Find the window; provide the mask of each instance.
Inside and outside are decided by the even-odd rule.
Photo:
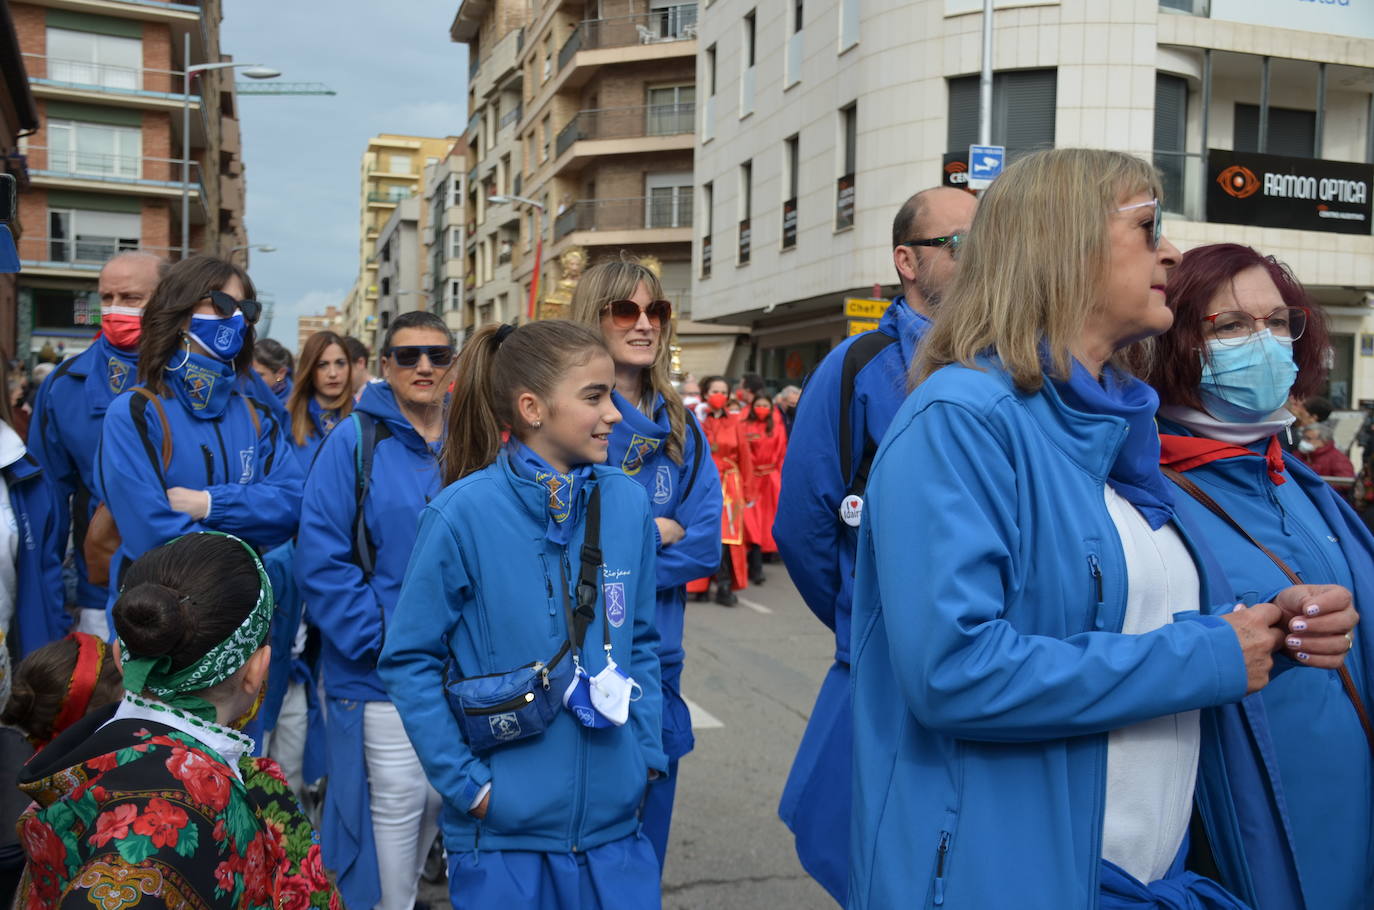
[[[841,0],[839,12],[840,17],[838,53],[842,53],[859,42],[860,25],[859,6],[859,0]]]
[[[1306,158],[1313,158],[1315,149],[1316,115],[1314,111],[1269,106],[1266,142],[1263,152],[1267,154]],[[1236,103],[1233,133],[1233,146],[1236,151],[1259,152],[1259,107],[1255,105]]]
[[[713,182],[707,182],[702,186],[703,232],[701,247],[701,276],[706,279],[711,273],[713,221]]]
[[[133,90],[141,89],[142,43],[141,39],[54,28],[48,28],[46,33],[49,77],[55,81],[97,86],[105,88]]]
[[[742,118],[751,115],[754,109],[754,101],[756,74],[756,11],[752,11],[743,17],[741,59],[743,67],[741,75],[740,88],[739,116]]]
[[[550,153],[552,136],[551,115],[546,115],[542,121],[542,134],[541,161],[547,159]]]
[[[125,127],[66,120],[49,120],[47,124],[50,150],[48,169],[72,174],[129,178],[141,178],[141,129],[137,127]]]
[[[676,85],[647,88],[646,135],[652,136],[675,135],[691,132],[695,108],[695,85]]]
[[[391,291],[390,277],[382,277],[380,280],[380,294],[383,296],[390,296]],[[385,317],[385,313],[382,315]]]
[[[793,0],[793,6],[792,29],[793,33],[802,31],[803,27],[803,0]]]
[[[646,228],[671,228],[689,226],[692,220],[692,172],[679,173],[652,173],[646,176]]]
[[[716,45],[713,44],[706,49],[704,73],[706,84],[706,93],[708,97],[715,97],[717,87],[717,50]]]
[[[500,191],[503,195],[512,193],[512,168],[510,154],[501,156],[499,172],[501,176],[499,181]]]
[[[448,251],[449,258],[457,259],[462,257],[462,235],[459,227],[454,226],[448,229]]]
[[[457,207],[462,205],[462,179],[458,174],[454,174],[449,177],[450,206]]]
[[[803,53],[803,0],[793,0],[789,32],[787,41],[784,65],[784,90],[801,80],[801,65]]]
[[[541,83],[548,80],[552,74],[552,63],[553,59],[552,40],[552,35],[545,38],[544,45],[543,66]]]
[[[1185,141],[1188,93],[1188,84],[1184,78],[1158,72],[1156,76],[1154,130],[1154,163],[1161,173],[1166,207],[1171,211],[1184,212]]]
[[[407,199],[411,195],[411,191],[408,187],[395,185],[391,185],[386,188],[388,201],[397,202]]]
[[[49,260],[65,262],[104,262],[118,252],[139,249],[142,216],[136,213],[121,213],[71,209],[49,209]]]
[[[697,12],[697,3],[686,3],[681,0],[649,0],[649,32],[653,40],[666,41],[696,38]]]
[[[784,140],[784,195],[782,214],[782,249],[795,247],[797,239],[797,207],[799,191],[799,135],[794,135]]]
[[[992,142],[1006,147],[1009,162],[1036,150],[1053,147],[1056,103],[1056,71],[1052,69],[1001,72],[994,74],[992,124]],[[969,76],[949,80],[948,151],[962,153],[978,141],[979,101],[979,76]]]
[[[857,105],[850,105],[840,111],[840,136],[842,144],[841,174],[837,179],[836,214],[836,230],[852,227],[854,221],[855,199],[855,176],[857,164]]]
[[[525,244],[524,248],[527,253],[532,249],[534,239],[537,234],[537,225],[535,213],[531,212],[526,217],[526,221]]]
[[[751,228],[752,194],[752,161],[746,161],[740,166],[739,179],[739,216],[738,249],[738,264],[743,265],[750,262],[752,233]]]
[[[391,262],[391,243],[389,239],[383,246],[381,250],[381,254],[380,258],[382,262]]]
[[[756,11],[751,11],[743,17],[744,32],[743,37],[743,46],[744,66],[749,69],[756,65]]]
[[[394,174],[408,174],[412,173],[411,169],[412,163],[410,155],[402,155],[392,154],[388,156],[388,172]]]

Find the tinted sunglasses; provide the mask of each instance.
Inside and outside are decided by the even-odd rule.
[[[602,307],[602,314],[609,312],[614,325],[620,328],[631,328],[638,323],[642,312],[652,324],[659,327],[671,319],[672,309],[671,302],[664,300],[656,300],[643,307],[634,301],[625,299],[611,301]]]
[[[1152,222],[1147,225],[1141,225],[1146,231],[1151,250],[1157,250],[1162,236],[1162,213],[1160,204],[1158,199],[1151,199],[1150,201],[1121,207],[1114,210],[1119,213],[1147,207],[1153,207],[1154,215]]]
[[[414,368],[419,362],[421,355],[427,356],[431,364],[435,367],[446,367],[452,362],[454,355],[453,349],[448,346],[420,346],[396,346],[388,347],[382,352],[384,356],[393,360],[397,366],[404,368]]]
[[[899,246],[913,247],[947,247],[952,257],[956,257],[965,235],[961,234],[953,234],[951,235],[906,241],[899,244]]]
[[[258,301],[250,299],[237,300],[230,295],[219,290],[211,290],[201,298],[210,300],[216,311],[226,318],[233,316],[236,310],[241,310],[247,321],[255,324],[262,312],[262,304]]]

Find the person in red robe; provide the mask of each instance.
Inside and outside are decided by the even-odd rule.
[[[721,482],[723,501],[721,522],[722,552],[721,566],[714,576],[716,602],[726,606],[736,606],[737,598],[734,592],[747,587],[747,567],[744,524],[747,509],[754,501],[755,476],[752,454],[739,417],[728,412],[729,382],[722,377],[709,377],[702,385],[709,411],[702,423]],[[687,590],[703,602],[710,589],[712,578],[706,577],[688,583]]]
[[[787,445],[787,433],[769,395],[758,393],[742,422],[743,429],[751,452],[755,482],[755,502],[745,512],[745,534],[749,580],[753,584],[762,584],[765,580],[762,567],[765,555],[778,553],[772,532],[781,486],[781,467]]]

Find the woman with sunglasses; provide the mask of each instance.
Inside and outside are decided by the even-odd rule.
[[[205,529],[234,533],[262,552],[292,537],[298,520],[303,473],[277,410],[243,392],[252,371],[254,324],[262,309],[247,273],[231,263],[208,256],[194,256],[173,265],[158,284],[143,313],[136,386],[117,397],[106,410],[95,479],[121,541],[110,561],[110,605],[117,595],[123,568],[152,548],[178,536]]]
[[[1178,510],[1194,534],[1206,540],[1230,583],[1227,595],[1237,601],[1264,600],[1291,581],[1261,544],[1306,582],[1339,584],[1353,590],[1357,605],[1374,601],[1374,537],[1337,492],[1280,445],[1279,437],[1295,419],[1285,407],[1291,395],[1300,400],[1322,391],[1329,345],[1325,316],[1285,265],[1244,245],[1220,244],[1191,249],[1169,277],[1168,298],[1174,325],[1149,348],[1146,374],[1160,395],[1161,464],[1178,473]],[[1284,673],[1261,692],[1274,734],[1274,747],[1294,832],[1298,863],[1308,907],[1364,908],[1374,892],[1374,796],[1370,741],[1362,724],[1360,703],[1367,718],[1372,686],[1369,655],[1374,653],[1374,624],[1361,623],[1351,637],[1345,663],[1348,684],[1335,669]],[[1194,497],[1196,490],[1209,497],[1235,524]],[[1309,773],[1319,755],[1322,774]]]
[[[663,742],[670,762],[668,775],[652,781],[642,811],[645,831],[662,866],[666,852],[676,785],[678,760],[694,748],[690,715],[680,693],[684,656],[685,583],[713,570],[719,560],[720,483],[697,419],[689,413],[670,381],[671,307],[654,272],[632,258],[623,258],[594,265],[581,277],[571,302],[574,320],[598,330],[614,362],[617,385],[611,396],[622,418],[611,430],[608,464],[621,469],[645,488],[650,500],[657,536],[656,598],[663,691]]]
[[[332,428],[351,412],[353,405],[351,366],[342,338],[329,330],[313,333],[307,340],[300,355],[301,371],[288,400],[287,407],[291,420],[291,434],[307,472],[322,441]]]
[[[1011,165],[983,196],[962,253],[960,270],[935,317],[913,369],[914,387],[885,434],[867,484],[853,595],[854,772],[848,907],[862,910],[921,904],[949,910],[1118,910],[1162,907],[1285,910],[1303,906],[1276,786],[1269,772],[1262,709],[1241,699],[1265,687],[1292,623],[1305,623],[1298,648],[1310,666],[1339,667],[1355,617],[1348,590],[1329,584],[1268,590],[1269,601],[1238,609],[1199,537],[1179,527],[1172,488],[1159,471],[1154,392],[1119,368],[1118,351],[1168,330],[1173,319],[1163,291],[1179,251],[1160,235],[1159,175],[1147,161],[1109,150],[1057,149],[1029,154]],[[1329,762],[1312,755],[1306,773],[1323,776]]]
[[[439,456],[444,442],[446,393],[453,356],[453,338],[442,320],[430,312],[408,312],[393,319],[383,340],[381,359],[383,381],[366,384],[354,411],[325,438],[306,482],[295,561],[296,581],[310,618],[321,632],[320,660],[326,704],[326,761],[329,784],[325,794],[323,843],[325,864],[336,872],[347,907],[409,910],[415,903],[420,872],[437,830],[440,798],[431,787],[376,667],[385,637],[391,631],[402,580],[416,540],[421,510],[442,488]]]

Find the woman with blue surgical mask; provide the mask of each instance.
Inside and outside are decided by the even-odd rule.
[[[1285,407],[1290,395],[1303,399],[1322,391],[1329,342],[1323,313],[1284,265],[1244,245],[1218,244],[1190,250],[1171,274],[1167,290],[1175,322],[1147,353],[1147,377],[1160,394],[1161,463],[1179,488],[1175,497],[1180,519],[1218,558],[1236,602],[1266,601],[1295,576],[1310,584],[1335,583],[1352,590],[1357,609],[1374,597],[1374,537],[1335,491],[1296,457],[1283,451],[1278,437],[1295,419]],[[1361,622],[1351,636],[1344,669],[1280,674],[1260,693],[1269,717],[1307,907],[1364,908],[1374,890],[1374,864],[1370,864],[1374,810],[1368,704],[1374,677],[1370,676],[1371,625]],[[1303,663],[1302,631],[1293,629],[1285,642]],[[1323,773],[1312,775],[1313,761],[1319,761]]]
[[[297,524],[304,478],[286,431],[271,408],[242,394],[241,381],[252,369],[255,322],[262,310],[247,274],[229,262],[206,256],[195,256],[174,264],[160,281],[144,311],[136,385],[116,398],[106,412],[94,480],[118,532],[119,544],[110,561],[110,603],[116,598],[123,569],[145,552],[173,538],[211,529],[236,535],[261,552],[292,537]]]

